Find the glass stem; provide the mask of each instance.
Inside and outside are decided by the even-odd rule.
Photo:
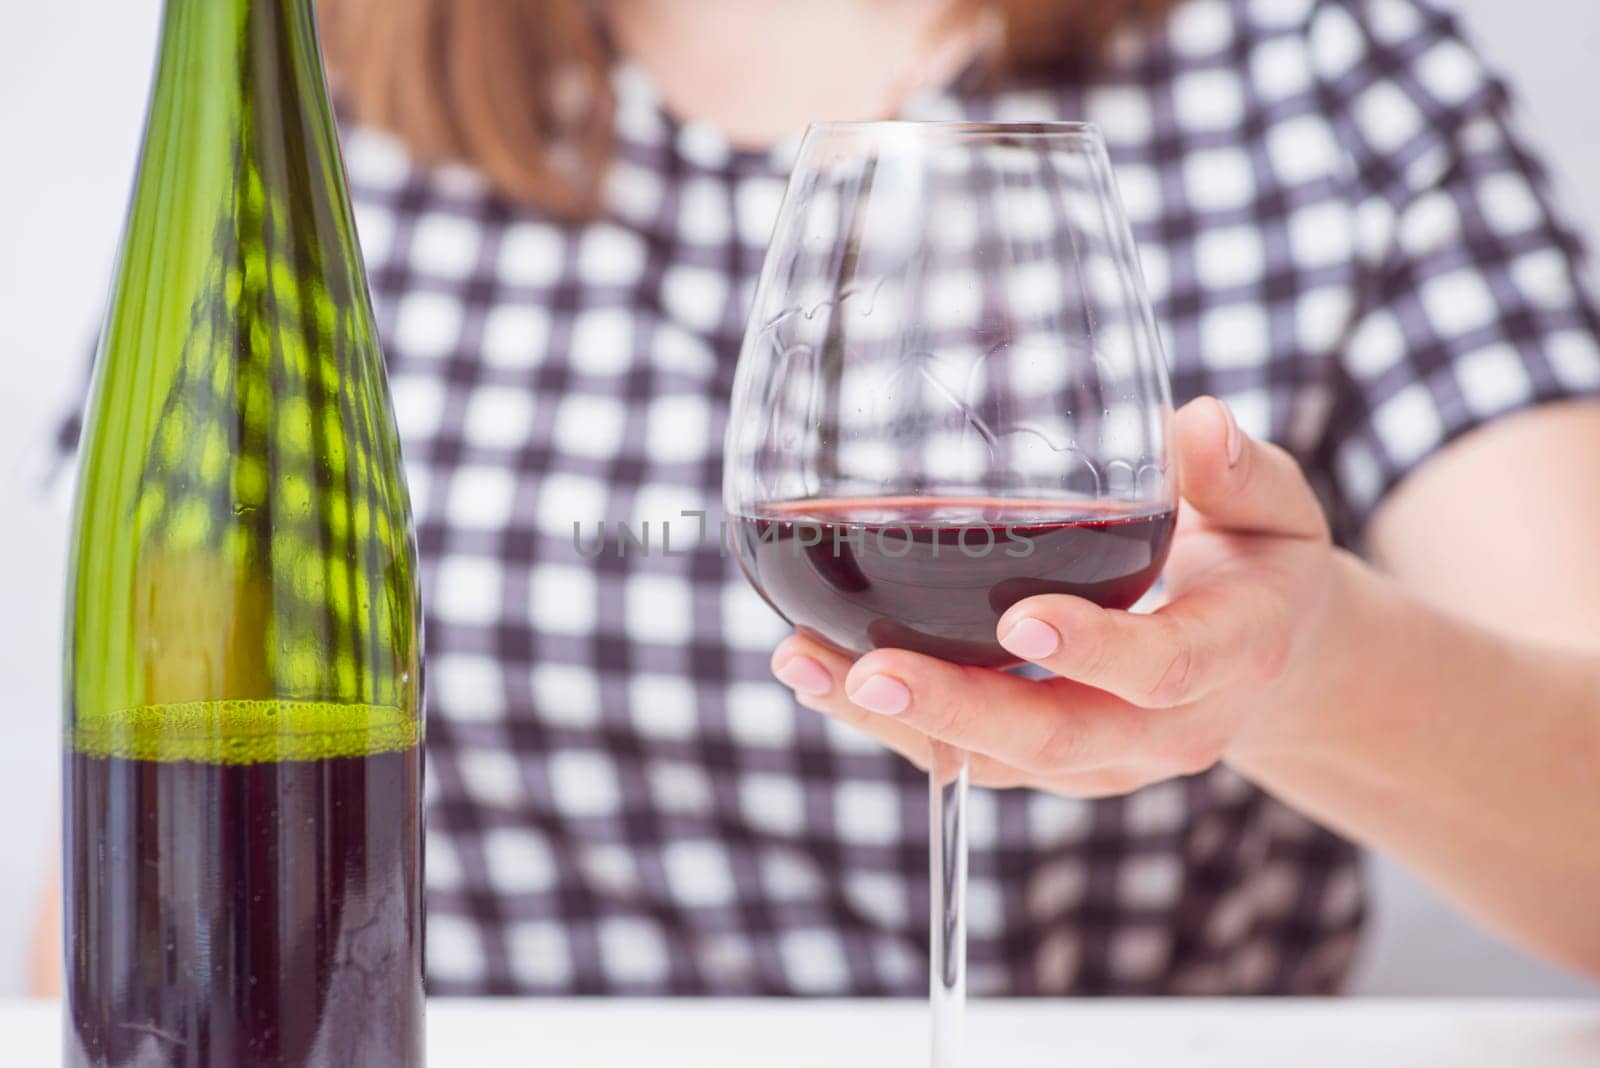
[[[930,994],[932,1014],[932,1068],[957,1068],[961,1061],[966,987],[966,888],[968,853],[965,816],[968,787],[968,759],[965,751],[934,741],[930,765],[930,864],[931,886],[930,932]]]

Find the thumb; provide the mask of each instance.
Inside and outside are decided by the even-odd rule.
[[[1187,404],[1174,415],[1172,427],[1183,497],[1212,527],[1243,532],[1323,539],[1328,537],[1326,519],[1299,465],[1287,452],[1273,444],[1254,441],[1242,432],[1228,407],[1216,398],[1203,397]]]

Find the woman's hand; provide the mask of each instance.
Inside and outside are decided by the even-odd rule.
[[[1269,732],[1270,713],[1309,686],[1308,665],[1328,660],[1320,641],[1335,557],[1321,510],[1295,461],[1282,449],[1245,438],[1224,404],[1206,397],[1176,412],[1172,431],[1185,503],[1167,569],[1168,603],[1150,615],[1104,609],[1072,595],[1040,595],[1017,603],[997,623],[998,640],[1012,654],[1053,672],[1052,679],[1032,680],[989,669],[967,668],[901,650],[878,650],[855,661],[799,635],[786,640],[773,655],[773,670],[804,705],[861,728],[926,769],[934,739],[970,752],[974,781],[994,787],[1030,786],[1076,796],[1118,795],[1155,781],[1198,772]]]
[[[1171,601],[1151,616],[1109,610],[1066,596],[1040,596],[1016,604],[999,622],[998,637],[1014,653],[1055,673],[1041,682],[882,649],[854,662],[798,636],[774,654],[774,671],[806,705],[862,728],[926,768],[936,739],[971,752],[974,780],[996,786],[1031,786],[1077,796],[1105,796],[1206,768],[1219,760],[1325,827],[1400,859],[1492,928],[1549,959],[1600,977],[1600,853],[1593,848],[1600,824],[1600,636],[1594,609],[1600,570],[1588,536],[1600,521],[1600,482],[1570,458],[1600,456],[1600,405],[1549,406],[1477,430],[1409,474],[1367,532],[1388,574],[1332,548],[1319,508],[1294,462],[1281,450],[1244,439],[1218,401],[1202,399],[1177,412],[1173,431],[1185,505],[1167,574]]]

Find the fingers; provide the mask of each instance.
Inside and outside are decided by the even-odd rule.
[[[1044,595],[1020,601],[1004,614],[996,627],[999,641],[1009,651],[1064,678],[1106,692],[1139,707],[1172,709],[1197,702],[1241,681],[1272,678],[1288,656],[1286,612],[1279,589],[1268,582],[1234,574],[1219,582],[1198,584],[1150,615],[1101,608],[1088,600],[1062,595]]]
[[[883,744],[895,750],[925,771],[929,765],[929,741],[927,736],[896,720],[875,715],[851,703],[845,695],[841,682],[850,670],[851,662],[848,658],[819,644],[800,637],[792,637],[780,645],[771,659],[774,676],[794,691],[797,701],[807,708],[828,714],[841,721],[865,731]]]
[[[1150,726],[1148,715],[1107,694],[1061,679],[1033,680],[987,669],[963,667],[911,652],[885,648],[857,660],[843,682],[851,702],[883,717],[893,718],[946,743],[1033,772],[1094,767],[1116,760],[1139,746]]]
[[[997,626],[998,641],[1009,651],[1060,676],[1112,694],[1144,707],[1174,707],[1212,685],[1213,662],[1201,652],[1203,637],[1174,617],[1107,611],[1084,599],[1061,595],[1045,595],[1021,601],[1004,615]]]
[[[774,675],[793,690],[798,703],[862,731],[926,772],[931,768],[931,737],[898,719],[877,714],[852,703],[846,695],[842,683],[850,668],[851,660],[826,647],[796,636],[781,644],[772,659]],[[974,784],[994,788],[1014,788],[1032,780],[1028,773],[982,754],[969,754],[969,778]]]
[[[1243,532],[1321,539],[1328,537],[1326,522],[1320,506],[1295,459],[1276,445],[1254,441],[1242,432],[1229,409],[1215,398],[1202,397],[1182,407],[1173,418],[1174,449],[1184,498],[1215,527]]]
[[[803,658],[830,677],[827,694],[796,694],[801,703],[865,731],[927,770],[932,738],[970,753],[973,782],[997,786],[1031,785],[1084,797],[1125,793],[1146,782],[1201,771],[1215,763],[1227,740],[1217,733],[1218,717],[1196,709],[1144,709],[1066,679],[1030,680],[986,669],[966,668],[901,650],[879,650],[861,658],[839,674],[847,659],[796,636],[785,642],[773,658],[780,677],[796,678],[793,661]]]
[[[787,683],[798,677],[790,658],[800,654],[828,672],[833,685],[826,696],[813,693],[806,703],[867,731],[926,766],[926,743],[912,740],[917,735],[929,737],[1031,773],[1093,767],[1108,763],[1137,748],[1152,725],[1152,714],[1132,707],[1110,695],[1064,680],[1030,680],[986,669],[963,667],[902,650],[880,650],[861,658],[842,673],[837,670],[843,659],[797,637],[786,641],[774,658],[779,678]]]
[[[1138,707],[1171,709],[1197,702],[1241,681],[1268,681],[1281,671],[1287,656],[1293,604],[1304,577],[1325,564],[1327,531],[1319,504],[1292,457],[1273,446],[1253,442],[1239,430],[1225,406],[1207,397],[1185,406],[1173,420],[1184,493],[1203,526],[1213,533],[1267,535],[1247,542],[1186,533],[1183,547],[1192,566],[1195,552],[1202,552],[1211,562],[1177,589],[1176,598],[1148,616],[1101,608],[1086,600],[1056,594],[1031,598],[1009,608],[997,625],[997,638],[1007,650],[1066,679],[1109,693]],[[1219,566],[1247,560],[1250,566]],[[1239,545],[1248,544],[1250,552],[1241,556]]]

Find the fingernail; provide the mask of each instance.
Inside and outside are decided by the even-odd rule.
[[[1052,626],[1036,618],[1026,617],[1013,624],[999,639],[1001,646],[1014,655],[1026,660],[1040,660],[1053,655],[1061,645],[1060,635]]]
[[[774,674],[777,679],[792,690],[804,694],[815,696],[824,696],[832,689],[833,683],[831,676],[817,661],[805,656],[794,656],[774,670]]]
[[[1218,403],[1224,412],[1226,423],[1226,448],[1228,464],[1230,468],[1238,465],[1242,456],[1244,444],[1243,435],[1238,425],[1236,418],[1229,405],[1219,400]]]
[[[894,678],[883,675],[873,675],[848,694],[852,702],[866,710],[885,715],[894,715],[904,712],[911,704],[911,693],[905,684]]]

